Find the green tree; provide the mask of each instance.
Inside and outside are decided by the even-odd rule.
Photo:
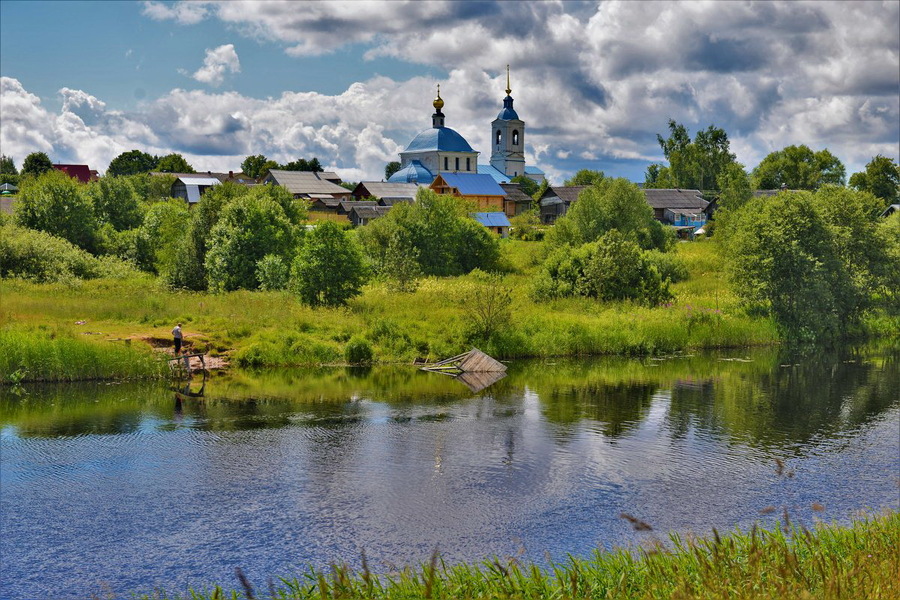
[[[257,264],[257,279],[259,283],[259,289],[265,291],[272,291],[285,289],[289,281],[289,268],[281,256],[270,254],[263,257]]]
[[[419,257],[419,251],[408,238],[408,231],[395,227],[390,233],[381,270],[381,274],[387,282],[388,289],[395,292],[408,293],[414,292],[418,286],[417,279],[423,274],[418,261]]]
[[[599,183],[604,180],[605,174],[601,171],[582,169],[577,171],[573,177],[564,182],[564,186],[568,187],[573,186],[578,186],[593,185]]]
[[[138,227],[142,224],[143,216],[139,200],[128,178],[107,176],[87,185],[85,192],[91,199],[96,214],[101,222],[109,223],[117,232]]]
[[[98,224],[89,196],[83,192],[79,183],[64,173],[51,169],[33,179],[29,179],[23,182],[15,209],[15,219],[18,224],[33,229],[46,232],[65,239],[83,249],[93,252],[96,248]]]
[[[519,185],[522,192],[531,197],[539,190],[539,184],[531,178],[524,175],[520,175],[512,178],[510,181]]]
[[[657,135],[658,142],[669,165],[668,169],[659,165],[653,165],[648,170],[646,179],[647,187],[654,188],[672,187],[705,190],[716,190],[717,178],[727,165],[735,160],[735,156],[730,151],[730,143],[724,130],[711,125],[707,129],[698,131],[692,142],[688,130],[682,125],[670,119],[668,123],[670,133],[668,138]]]
[[[326,221],[309,233],[297,254],[292,266],[292,288],[303,303],[313,306],[323,305],[328,306],[340,305],[359,293],[366,278],[366,272],[361,251],[356,244],[336,223]]]
[[[789,146],[779,151],[771,152],[752,172],[755,189],[778,189],[784,186],[789,189],[813,191],[826,184],[843,185],[845,180],[845,169],[842,163],[826,149],[816,152],[804,145]]]
[[[385,167],[385,172],[384,170],[385,177],[385,181],[389,179],[393,174],[400,170],[401,166],[401,163],[397,161],[390,161]]]
[[[257,264],[267,255],[274,255],[289,259],[292,254],[298,233],[296,228],[287,217],[281,205],[271,197],[266,189],[271,186],[260,186],[252,189],[249,193],[236,197],[224,206],[216,224],[210,232],[209,248],[204,260],[209,288],[215,291],[229,291],[239,289],[256,289],[259,284],[257,277]]]
[[[303,171],[320,172],[324,171],[317,157],[315,157],[310,160],[302,159],[298,159],[282,165],[282,169],[290,171]]]
[[[268,159],[264,154],[247,156],[241,164],[241,168],[243,173],[255,179],[262,177],[267,171],[278,167],[276,162]]]
[[[53,169],[53,164],[45,152],[34,152],[25,157],[23,164],[21,174],[26,175],[38,176]]]
[[[852,174],[848,184],[857,190],[869,192],[888,203],[895,203],[900,202],[900,168],[892,158],[888,158],[877,154],[866,166],[865,171]]]
[[[487,341],[493,336],[509,326],[512,315],[511,305],[512,289],[503,283],[503,278],[497,274],[490,274],[477,269],[472,271],[469,280],[465,282],[458,300],[463,312],[470,339],[481,341]]]
[[[178,251],[189,230],[191,215],[186,203],[179,199],[169,199],[164,201],[154,203],[147,209],[143,222],[138,231],[135,240],[135,259],[139,267],[146,271],[158,274],[167,279],[176,267]]]
[[[120,176],[123,175],[133,175],[150,172],[156,169],[158,161],[157,157],[135,149],[127,152],[122,153],[116,157],[111,161],[107,170],[106,175]]]
[[[167,199],[171,196],[172,187],[176,180],[176,176],[169,174],[151,175],[148,173],[143,173],[124,177],[131,185],[135,192],[139,200],[143,204],[149,204]],[[111,176],[107,173],[107,177]]]
[[[752,186],[750,178],[740,163],[732,162],[719,175],[717,181],[720,192],[718,201],[719,206],[715,213],[715,225],[716,235],[726,240],[730,232],[731,217],[739,211],[753,196]]]
[[[652,164],[647,167],[645,174],[644,188],[651,189],[672,189],[677,187],[673,181],[669,167],[659,164]]]
[[[16,168],[14,163],[13,158],[5,155],[0,155],[0,175],[18,175],[18,172]]]
[[[532,199],[538,203],[546,191],[550,186],[548,179],[545,178],[540,181],[538,188],[532,195]]]
[[[156,171],[170,173],[195,173],[194,169],[181,154],[173,153],[159,158],[155,168]]]
[[[551,248],[566,245],[577,246],[598,240],[607,231],[614,229],[638,243],[643,248],[667,249],[673,244],[671,233],[653,218],[653,211],[647,203],[644,193],[634,184],[622,178],[606,178],[599,183],[584,189],[565,215],[558,220],[546,237]]]

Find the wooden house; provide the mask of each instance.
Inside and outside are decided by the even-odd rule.
[[[362,200],[369,200],[367,199],[379,200],[384,198],[401,199],[411,202],[415,200],[419,187],[416,183],[368,182],[360,182],[352,192],[353,199]]]
[[[473,202],[480,211],[492,210],[503,211],[506,194],[503,189],[490,175],[471,173],[439,173],[429,187],[439,194],[457,196]]]
[[[351,199],[351,191],[335,183],[336,174],[326,172],[289,171],[272,169],[259,182],[263,184],[281,185],[290,191],[293,197],[310,201],[310,210],[319,211],[336,212],[341,201],[345,201]]]
[[[553,224],[556,220],[567,212],[571,204],[576,201],[580,192],[588,186],[550,186],[545,190],[540,199],[540,218],[542,223],[547,224]]]
[[[532,208],[534,200],[522,191],[520,185],[516,183],[501,183],[500,186],[503,190],[505,194],[504,203],[504,212],[509,217],[513,217],[526,212]]]
[[[475,220],[492,232],[503,238],[509,237],[510,223],[507,216],[504,212],[478,212],[471,215]]]
[[[356,227],[363,226],[367,224],[371,221],[386,214],[390,209],[390,207],[382,206],[357,206],[360,202],[353,202],[353,206],[347,216],[355,228]]]

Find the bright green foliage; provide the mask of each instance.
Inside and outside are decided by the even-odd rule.
[[[209,288],[215,291],[227,291],[239,289],[257,289],[259,282],[257,278],[257,263],[264,257],[270,254],[290,259],[298,234],[296,228],[287,217],[281,205],[272,199],[265,185],[235,198],[225,205],[209,235],[208,250],[204,261]]]
[[[668,301],[672,298],[667,281],[663,279],[653,262],[641,250],[639,246],[614,229],[602,234],[597,241],[584,244],[574,249],[566,246],[559,247],[548,256],[541,273],[535,282],[534,291],[536,298],[552,298],[572,296],[584,296],[606,301],[633,300],[652,306]]]
[[[384,216],[359,229],[358,235],[366,254],[371,258],[377,273],[382,273],[393,232],[398,229],[402,230],[402,239],[418,251],[418,262],[422,272],[427,275],[455,275],[469,272],[476,267],[487,270],[493,269],[499,258],[499,242],[489,231],[467,215],[471,208],[465,201],[449,196],[440,196],[429,190],[419,190],[415,204],[397,204]]]
[[[864,172],[855,173],[850,177],[849,185],[857,190],[869,192],[888,203],[895,203],[900,202],[900,165],[896,164],[892,158],[888,158],[878,154],[867,164]]]
[[[112,160],[106,172],[106,176],[134,175],[144,173],[148,173],[156,169],[158,161],[157,157],[135,149],[127,152],[122,153]]]
[[[714,215],[714,219],[716,235],[726,238],[729,234],[731,217],[753,197],[753,192],[750,178],[740,163],[732,162],[720,174],[717,181],[720,192],[719,199],[719,206]]]
[[[698,131],[692,142],[686,128],[673,120],[669,120],[670,135],[667,139],[657,134],[658,141],[670,166],[652,165],[648,167],[645,183],[645,188],[683,188],[705,190],[716,189],[718,177],[736,157],[730,151],[730,143],[724,130],[711,125],[707,129]]]
[[[540,181],[538,188],[532,195],[532,199],[539,203],[544,194],[550,186],[549,180],[545,178]]]
[[[324,171],[317,157],[307,160],[301,158],[287,163],[281,166],[282,169],[290,171],[303,171],[320,172]]]
[[[63,238],[88,251],[94,251],[96,247],[98,224],[89,196],[83,192],[79,183],[64,173],[52,169],[35,178],[27,180],[23,183],[16,206],[15,219],[18,224]]]
[[[805,145],[799,146],[789,146],[781,150],[770,153],[753,171],[754,188],[759,189],[778,189],[784,186],[793,190],[815,190],[826,184],[843,185],[845,180],[845,166],[826,149],[815,152]]]
[[[459,302],[464,314],[469,337],[473,341],[486,341],[509,326],[512,316],[512,289],[503,283],[503,278],[499,275],[486,273],[476,268],[470,275],[469,280],[460,295]]]
[[[33,152],[27,156],[23,162],[23,166],[20,174],[24,176],[27,175],[37,176],[54,169],[53,168],[53,164],[45,152]]]
[[[544,231],[541,225],[538,209],[532,209],[510,219],[511,227],[510,232],[510,236],[516,239],[520,239],[526,241],[541,241],[544,237]]]
[[[390,161],[385,167],[385,172],[384,170],[385,178],[385,182],[395,173],[401,169],[401,163],[397,161]]]
[[[150,206],[145,215],[143,223],[139,229],[135,241],[135,259],[141,269],[166,276],[174,269],[178,249],[188,232],[191,216],[186,203],[179,199],[170,199]]]
[[[565,215],[559,219],[547,236],[549,246],[553,248],[565,245],[576,246],[595,241],[610,229],[616,229],[627,237],[636,241],[644,248],[669,249],[674,241],[671,233],[653,218],[653,213],[642,191],[634,184],[622,178],[606,178],[598,184],[584,189]]]
[[[281,207],[286,218],[293,225],[298,225],[307,218],[307,213],[308,207],[305,201],[299,199],[295,199],[291,193],[283,186],[269,185],[252,187],[249,194],[267,198]],[[241,192],[235,192],[231,191],[230,195],[238,194]],[[239,184],[231,184],[236,186]]]
[[[355,242],[334,222],[324,222],[308,234],[293,263],[292,270],[292,288],[303,303],[313,306],[321,305],[332,306],[341,305],[354,296],[358,295],[367,275],[361,252]]]
[[[85,192],[91,198],[96,215],[101,222],[108,223],[117,231],[132,229],[141,225],[143,217],[138,197],[128,178],[108,176],[87,185]]]
[[[423,275],[418,261],[419,251],[408,238],[408,231],[396,227],[389,235],[388,243],[380,273],[387,283],[389,290],[402,293],[411,293],[415,291],[418,285],[417,279]]]
[[[0,155],[0,175],[18,175],[18,172],[16,168],[14,163],[13,158],[5,155]]]
[[[359,336],[355,336],[350,339],[345,347],[345,359],[347,363],[355,365],[366,365],[372,363],[373,359],[373,351],[370,344],[364,337]]]
[[[266,173],[270,169],[277,168],[277,163],[268,159],[265,155],[260,154],[258,155],[247,156],[241,164],[241,168],[243,173],[255,179],[257,179]]]
[[[539,185],[536,181],[524,175],[520,175],[510,179],[511,183],[518,184],[522,192],[531,197],[538,191]]]
[[[576,186],[593,185],[599,183],[604,180],[605,176],[604,172],[600,171],[585,169],[581,169],[571,178],[564,182],[564,186]]]
[[[257,269],[256,273],[259,284],[259,289],[265,291],[271,291],[282,290],[287,287],[289,279],[289,269],[287,264],[281,256],[270,254],[262,258],[257,264]]]
[[[173,153],[159,158],[155,168],[156,171],[171,173],[195,173],[194,169],[181,154]]]
[[[175,175],[151,175],[147,173],[143,173],[125,177],[134,190],[138,198],[143,204],[147,204],[164,200],[171,197],[171,189],[176,180]]]
[[[885,271],[882,276],[882,292],[885,298],[885,305],[895,313],[900,312],[900,211],[897,211],[877,224],[876,231],[879,241],[879,245],[883,248],[885,257],[884,264]]]

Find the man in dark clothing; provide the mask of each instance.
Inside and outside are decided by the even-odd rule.
[[[181,328],[181,323],[178,323],[174,329],[172,330],[172,334],[174,339],[175,355],[179,355],[181,351],[183,336]]]

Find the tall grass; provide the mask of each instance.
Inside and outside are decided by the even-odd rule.
[[[597,551],[588,559],[573,558],[543,568],[514,559],[494,560],[475,565],[445,565],[436,554],[428,564],[381,575],[372,574],[363,556],[362,569],[355,571],[337,564],[329,570],[314,570],[256,587],[238,569],[231,592],[217,586],[205,591],[192,590],[184,595],[168,595],[162,591],[143,599],[221,600],[225,598],[308,599],[492,599],[632,599],[655,598],[729,599],[816,598],[886,600],[900,597],[897,548],[900,543],[900,513],[893,512],[883,516],[858,520],[846,527],[820,525],[812,531],[796,527],[733,533],[696,541],[671,535],[668,547],[658,542],[638,551]]]
[[[0,385],[32,381],[74,381],[79,380],[148,378],[161,376],[166,368],[164,362],[147,347],[85,339],[72,332],[48,327],[26,327],[8,325],[0,328]]]

